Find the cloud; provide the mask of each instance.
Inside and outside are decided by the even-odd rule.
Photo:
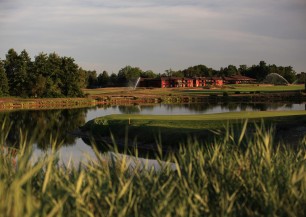
[[[230,64],[255,64],[265,58],[281,65],[285,62],[294,66],[299,71],[306,67],[299,56],[306,52],[305,43],[306,38],[305,13],[306,5],[304,0],[259,0],[255,1],[247,0],[211,0],[207,1],[193,0],[107,0],[103,1],[93,0],[56,0],[50,1],[40,0],[14,1],[0,1],[0,25],[2,30],[0,34],[0,40],[3,44],[2,48],[7,50],[12,47],[18,50],[25,49],[34,55],[41,51],[48,52],[56,52],[62,55],[72,56],[83,66],[90,69],[98,67],[111,71],[116,71],[128,64],[142,67],[160,72],[170,67],[178,69],[195,64],[204,64],[216,68]],[[0,57],[4,57],[5,53],[1,53]]]

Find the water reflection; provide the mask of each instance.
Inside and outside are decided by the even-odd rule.
[[[71,146],[76,144],[76,137],[70,134],[68,134],[83,125],[88,121],[97,117],[113,114],[144,114],[167,115],[192,114],[206,114],[226,112],[251,111],[286,110],[306,110],[306,104],[300,104],[276,103],[273,104],[263,103],[234,103],[228,102],[226,103],[205,103],[183,104],[168,104],[142,105],[120,106],[115,106],[105,105],[93,108],[71,109],[26,111],[26,110],[7,112],[0,112],[0,127],[6,117],[8,123],[12,124],[6,141],[7,145],[14,146],[18,145],[20,137],[23,136],[22,132],[29,132],[28,140],[32,139],[32,142],[36,145],[38,149],[45,150],[50,147],[50,137],[57,138],[57,141],[62,141],[64,146]]]
[[[122,114],[136,114],[141,112],[141,107],[138,105],[131,105],[127,106],[118,106],[119,110]]]
[[[85,123],[85,119],[87,111],[87,109],[67,109],[63,110],[53,110],[21,111],[17,111],[5,113],[0,113],[0,120],[2,124],[6,118],[7,123],[11,123],[11,126],[7,138],[6,144],[10,146],[17,146],[22,136],[24,138],[27,132],[27,139],[28,143],[35,143],[39,149],[47,149],[50,145],[50,138],[55,139],[59,142],[61,142],[65,145],[73,145],[76,138],[68,133],[68,132],[72,131]]]

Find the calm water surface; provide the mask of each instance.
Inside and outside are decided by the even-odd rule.
[[[87,158],[92,158],[94,155],[91,146],[84,143],[82,139],[75,137],[69,133],[83,125],[88,121],[97,117],[113,114],[142,114],[165,115],[208,114],[229,112],[250,111],[270,111],[293,110],[306,110],[306,104],[284,104],[280,103],[276,104],[232,103],[227,104],[174,104],[168,105],[164,104],[150,105],[120,106],[105,106],[93,108],[72,109],[58,110],[39,110],[4,112],[0,113],[0,120],[2,123],[5,118],[13,123],[7,138],[7,145],[16,146],[17,142],[21,135],[19,129],[30,130],[29,135],[34,141],[34,156],[38,157],[50,151],[50,137],[55,138],[59,141],[62,141],[62,145],[59,149],[60,157],[65,164],[71,159],[76,163]]]

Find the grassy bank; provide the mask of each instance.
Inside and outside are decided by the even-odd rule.
[[[304,101],[306,98],[306,94],[302,91],[305,87],[302,85],[277,86],[261,85],[226,85],[222,87],[198,88],[138,88],[136,89],[129,87],[101,88],[97,89],[82,89],[87,97],[88,98],[47,98],[41,99],[31,98],[27,99],[15,97],[0,98],[0,110],[27,109],[37,109],[68,108],[87,107],[94,106],[98,104],[118,104],[122,105],[131,104],[136,104],[173,103],[207,102],[210,100],[216,101],[216,95],[220,101],[233,101],[266,102],[267,100],[274,101]]]
[[[98,103],[94,100],[89,98],[56,98],[34,99],[28,99],[14,98],[10,98],[6,97],[8,98],[0,98],[0,110],[8,110],[29,109],[50,109],[57,108],[55,109],[73,108],[88,107],[96,105]]]
[[[232,93],[236,92],[247,93],[253,92],[254,93],[258,92],[265,93],[296,91],[300,91],[304,90],[304,85],[280,85],[276,86],[272,85],[256,85],[250,84],[252,85],[225,85],[221,87],[200,88],[147,88],[149,89],[143,88],[139,88],[133,89],[132,87],[120,88],[121,87],[115,88],[111,88],[89,89],[84,89],[85,93],[91,96],[116,96],[129,95],[133,94],[135,96],[162,96],[171,94],[174,95],[188,95],[192,94],[201,95],[208,95],[212,93],[221,93],[225,92]]]
[[[263,111],[259,112],[234,112],[213,114],[201,115],[173,115],[169,116],[165,115],[141,115],[129,114],[111,115],[97,118],[85,124],[81,129],[91,133],[96,139],[104,139],[101,137],[109,137],[111,133],[116,138],[117,142],[121,138],[125,138],[127,134],[131,141],[135,141],[139,143],[156,143],[156,139],[162,138],[163,144],[177,144],[182,141],[186,141],[191,137],[195,137],[206,140],[214,134],[210,130],[224,129],[225,126],[230,125],[234,128],[239,127],[243,121],[243,120],[248,119],[250,124],[254,122],[259,123],[264,120],[267,127],[273,126],[277,129],[277,133],[280,135],[279,139],[287,140],[287,139],[294,134],[289,134],[302,126],[306,126],[306,111]],[[305,130],[296,136],[294,143],[295,143],[305,134],[303,134]],[[282,135],[283,131],[286,134]]]
[[[225,85],[221,87],[189,88],[139,88],[135,89],[126,87],[112,88],[88,89],[84,89],[84,92],[90,97],[97,100],[99,103],[106,104],[131,104],[136,103],[140,104],[145,103],[170,103],[197,102],[220,101],[241,101],[256,102],[277,101],[306,101],[306,94],[303,93],[304,87],[303,85],[275,86],[269,85]]]
[[[158,171],[151,169],[144,170],[137,166],[131,169],[127,158],[123,157],[118,160],[109,159],[96,151],[97,160],[85,163],[79,168],[58,165],[55,155],[50,155],[42,158],[36,163],[31,162],[31,145],[20,140],[20,149],[11,149],[4,146],[5,135],[4,124],[0,133],[0,212],[2,216],[137,216],[266,216],[304,216],[306,211],[306,141],[301,142],[297,150],[289,149],[290,144],[276,148],[270,131],[257,127],[253,137],[247,137],[244,128],[240,128],[240,134],[237,139],[230,133],[210,144],[202,144],[195,141],[181,147],[176,154],[168,155],[166,161],[176,165],[174,170],[167,166]],[[156,153],[157,160],[163,153]]]

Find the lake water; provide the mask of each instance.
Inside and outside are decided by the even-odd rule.
[[[31,138],[34,144],[34,156],[38,157],[45,153],[50,152],[50,138],[63,142],[59,150],[60,157],[65,164],[71,159],[76,163],[87,158],[93,158],[94,154],[92,148],[81,139],[74,136],[69,133],[83,125],[88,121],[97,117],[113,114],[153,114],[158,115],[203,114],[207,114],[228,112],[251,111],[270,111],[293,110],[306,110],[306,103],[297,104],[271,103],[272,104],[254,103],[239,103],[217,104],[167,104],[145,105],[123,106],[104,106],[92,108],[71,109],[57,110],[26,110],[7,112],[0,112],[0,127],[6,118],[8,123],[12,123],[6,142],[8,146],[16,146],[21,135],[20,128],[24,131],[28,130],[28,137]]]

